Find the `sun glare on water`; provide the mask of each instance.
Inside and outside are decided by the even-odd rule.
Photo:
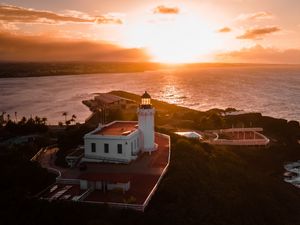
[[[177,15],[176,18],[170,17],[156,20],[145,23],[137,24],[129,30],[130,37],[129,40],[132,46],[145,47],[152,58],[152,61],[163,63],[186,63],[204,61],[208,60],[204,56],[210,53],[216,47],[217,43],[214,32],[204,21],[197,23],[194,22],[199,20],[192,16],[184,15]]]

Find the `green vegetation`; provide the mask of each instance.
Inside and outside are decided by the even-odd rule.
[[[225,110],[218,109],[214,109],[204,112],[199,111],[156,100],[152,100],[153,105],[157,111],[155,121],[157,128],[165,128],[166,130],[173,131],[177,129],[211,130],[215,129],[237,127],[263,127],[266,134],[277,139],[279,141],[288,141],[284,139],[296,142],[297,133],[299,136],[299,122],[295,121],[288,121],[284,119],[278,119],[261,115],[261,113],[250,113],[232,116],[223,116],[220,114],[229,111],[236,111],[232,107]],[[134,100],[140,103],[140,96],[130,93],[122,91],[112,91],[111,93],[118,96]],[[136,117],[136,113],[132,113],[132,115],[127,115],[128,118]]]
[[[49,129],[46,125],[47,118],[41,118],[36,116],[35,118],[31,118],[27,119],[26,117],[23,117],[20,121],[16,122],[9,119],[5,124],[4,129],[0,129],[0,135],[3,139],[4,138],[8,136],[13,136],[30,134],[35,133],[44,133]]]
[[[65,160],[65,157],[79,145],[83,145],[84,139],[83,141],[83,136],[90,131],[94,129],[95,129],[95,127],[84,124],[83,125],[77,124],[78,125],[67,126],[64,132],[63,132],[58,135],[58,139],[57,143],[59,150],[56,155],[56,158],[55,163],[60,166],[65,167],[67,167],[67,164]]]
[[[17,219],[18,210],[21,210],[23,202],[33,198],[33,196],[54,182],[55,178],[55,175],[50,173],[45,169],[41,168],[39,164],[30,160],[41,148],[52,143],[50,138],[47,133],[48,128],[41,119],[37,117],[34,119],[28,119],[24,118],[17,123],[10,120],[4,126],[0,128],[1,141],[0,146],[0,168],[1,186],[0,184],[1,202],[2,206],[0,212],[1,221],[7,224],[13,224],[13,220]],[[35,138],[30,138],[27,140],[21,142],[15,141],[21,135],[31,135]],[[34,136],[33,134],[38,134],[38,136]]]
[[[65,202],[48,202],[24,201],[18,211],[18,218],[14,218],[16,224],[104,224],[179,224],[228,224],[232,225],[247,224],[269,224],[276,225],[289,224],[294,225],[300,222],[298,216],[300,212],[299,204],[300,196],[299,190],[290,185],[286,184],[282,181],[282,163],[295,157],[299,157],[300,152],[296,146],[290,145],[283,149],[275,146],[268,149],[217,148],[172,135],[172,155],[170,168],[145,213],[123,210],[110,209],[105,206],[99,206]]]
[[[157,110],[157,130],[171,135],[172,146],[171,161],[170,167],[152,200],[144,213],[127,210],[120,210],[112,209],[102,205],[93,205],[70,202],[49,202],[26,198],[24,193],[17,195],[18,191],[23,186],[26,193],[34,193],[34,187],[42,188],[40,182],[46,184],[50,179],[43,175],[38,165],[32,166],[32,171],[21,167],[23,161],[13,159],[20,157],[20,147],[14,151],[10,161],[6,158],[0,158],[8,162],[2,165],[2,171],[16,171],[9,169],[14,165],[17,169],[21,169],[20,176],[13,174],[2,175],[8,182],[4,186],[6,191],[1,192],[7,195],[2,203],[8,207],[0,212],[1,220],[7,224],[84,224],[91,225],[95,224],[156,225],[172,224],[176,225],[193,224],[263,225],[267,224],[278,225],[295,225],[300,224],[299,214],[300,190],[284,182],[282,176],[284,162],[300,159],[300,147],[296,140],[300,138],[300,128],[298,122],[266,117],[258,113],[224,117],[219,115],[222,110],[214,109],[207,112],[200,112],[157,101],[152,101]],[[224,147],[218,147],[205,144],[174,135],[172,131],[178,128],[197,129],[213,129],[232,126],[232,123],[236,126],[262,126],[272,141],[270,148]],[[82,143],[82,134],[93,128],[86,125],[72,125],[59,135],[58,145],[63,149],[71,148],[78,144]],[[113,93],[127,98],[139,100],[139,96],[120,91]]]
[[[173,136],[172,162],[168,175],[163,181],[158,193],[153,199],[152,205],[158,206],[161,202],[159,209],[158,216],[164,218],[172,224],[291,224],[295,224],[300,222],[296,215],[300,212],[298,205],[300,194],[298,190],[282,181],[282,166],[284,161],[291,159],[291,155],[299,159],[300,153],[296,146],[290,146],[284,149],[276,147],[271,147],[270,149],[236,148],[214,147],[192,142],[181,138],[176,140]],[[175,206],[177,210],[175,214],[171,211],[175,211]],[[155,211],[151,207],[149,211]]]

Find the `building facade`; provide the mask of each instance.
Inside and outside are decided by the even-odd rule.
[[[133,160],[135,160],[140,152],[149,152],[154,151],[157,147],[154,141],[154,118],[155,110],[151,104],[151,96],[146,92],[142,95],[141,103],[137,109],[138,117],[138,121],[115,121],[105,125],[101,125],[96,129],[84,136],[84,148],[85,146],[84,156],[82,159],[83,162],[103,162],[124,163],[128,163]]]

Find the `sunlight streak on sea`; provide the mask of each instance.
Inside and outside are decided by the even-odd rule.
[[[117,74],[100,74],[45,77],[13,78],[0,78],[0,111],[5,111],[12,116],[16,110],[18,115],[47,117],[49,121],[53,124],[63,120],[62,112],[67,111],[70,115],[75,114],[81,122],[91,113],[80,101],[93,98],[94,94],[100,92],[107,92],[113,90],[121,90],[141,94],[146,90],[150,93],[153,98],[200,110],[207,110],[213,108],[223,108],[232,107],[243,110],[261,112],[265,115],[276,117],[296,120],[300,121],[300,67],[287,66],[265,67],[253,67],[229,67],[152,71],[141,73]]]

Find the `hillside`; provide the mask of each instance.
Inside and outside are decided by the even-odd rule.
[[[300,159],[300,147],[296,141],[300,134],[299,122],[265,117],[258,113],[223,117],[218,115],[219,110],[215,109],[207,112],[200,112],[158,101],[152,101],[158,112],[158,122],[157,130],[171,135],[172,145],[171,162],[169,170],[163,180],[145,212],[141,213],[127,210],[118,210],[99,205],[89,205],[66,202],[46,202],[25,198],[18,202],[4,203],[11,204],[13,209],[1,214],[10,224],[128,224],[145,224],[149,225],[160,224],[220,224],[233,225],[248,224],[263,225],[267,224],[278,225],[293,225],[300,224],[299,214],[300,190],[283,182],[283,162]],[[214,129],[222,127],[229,127],[233,124],[249,124],[250,120],[254,126],[262,126],[272,141],[270,148],[218,147],[204,144],[174,135],[172,131],[179,128],[192,129]],[[66,140],[73,138],[76,133],[81,132],[82,128],[73,126],[69,128],[62,137]],[[118,91],[112,93],[128,98],[138,100],[138,96],[125,92]],[[194,123],[187,122],[188,119]],[[37,175],[36,179],[40,179]]]

